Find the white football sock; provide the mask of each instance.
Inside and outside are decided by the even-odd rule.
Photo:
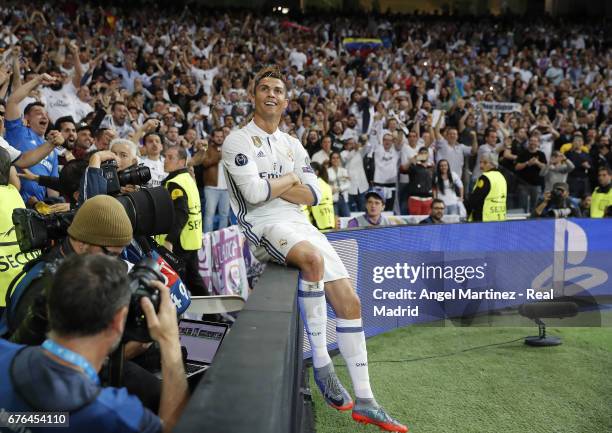
[[[302,316],[310,343],[312,351],[313,367],[318,368],[322,367],[332,362],[327,350],[326,334],[327,316],[327,309],[323,281],[313,282],[306,281],[299,279],[298,297],[299,305],[301,310]]]
[[[374,397],[370,386],[365,338],[361,319],[342,319],[338,318],[336,323],[337,339],[339,349],[347,365],[356,397],[362,399],[370,399]]]

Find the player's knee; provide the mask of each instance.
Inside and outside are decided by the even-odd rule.
[[[302,264],[303,266],[303,271],[312,274],[322,274],[324,267],[324,262],[323,258],[319,252],[315,250],[311,250],[304,253]]]

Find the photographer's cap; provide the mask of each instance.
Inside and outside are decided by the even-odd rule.
[[[99,195],[87,200],[86,200],[78,210],[72,222],[67,231],[70,236],[79,241],[98,246],[109,247],[123,247],[129,244],[133,236],[132,226],[129,218],[124,208],[120,202],[111,196],[105,195]]]

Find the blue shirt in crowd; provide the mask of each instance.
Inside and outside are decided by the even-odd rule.
[[[39,136],[30,128],[24,125],[22,119],[5,120],[6,134],[6,140],[14,147],[23,152],[32,150],[43,144],[45,141],[44,137]],[[39,163],[29,168],[31,172],[38,175],[59,177],[57,151],[53,150],[48,156]],[[47,196],[46,188],[33,181],[21,179],[21,195],[26,204],[31,195],[40,201],[44,200]]]

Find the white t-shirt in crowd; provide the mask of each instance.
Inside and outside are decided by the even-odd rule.
[[[163,181],[168,175],[164,170],[164,159],[161,155],[159,160],[152,160],[146,157],[139,158],[139,162],[150,169],[151,175],[151,180],[147,183],[147,187],[154,187],[161,186]]]
[[[76,116],[77,118],[76,110],[78,102],[77,90],[71,82],[63,85],[61,89],[57,91],[53,90],[49,87],[42,87],[41,90],[42,99],[44,103],[50,119],[54,124],[59,117],[70,116],[77,122]]]
[[[395,183],[398,170],[398,165],[399,153],[393,146],[387,151],[381,146],[379,146],[374,153],[375,172],[373,181],[376,183],[385,184]]]
[[[290,53],[289,57],[289,61],[291,65],[292,66],[296,66],[298,70],[298,71],[302,71],[304,65],[307,61],[307,56],[303,53],[296,50],[295,50]]]
[[[401,149],[400,154],[400,164],[403,165],[408,163],[413,157],[417,155],[418,151],[418,145],[413,148],[413,147],[408,144],[404,144]],[[399,178],[399,183],[409,183],[409,175],[400,173]]]
[[[20,156],[21,155],[21,151],[20,151],[9,144],[4,138],[0,136],[0,148],[2,148],[6,150],[9,154],[11,161],[11,162],[15,162]]]

